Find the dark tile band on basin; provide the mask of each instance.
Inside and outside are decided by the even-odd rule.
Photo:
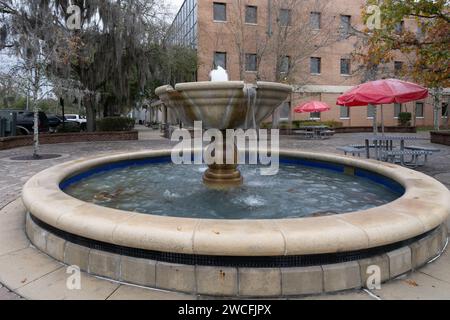
[[[113,246],[65,234],[46,225],[30,215],[27,215],[26,231],[33,244],[46,253],[68,265],[78,265],[82,270],[92,274],[118,281],[165,290],[175,291],[207,296],[234,297],[286,297],[317,294],[367,287],[371,266],[378,266],[381,273],[380,279],[382,283],[422,266],[442,253],[447,244],[447,227],[443,225],[419,237],[391,246],[382,248],[384,252],[371,252],[371,256],[354,256],[352,261],[339,261],[328,260],[326,264],[320,264],[309,266],[283,266],[267,265],[263,268],[258,268],[251,265],[219,266],[211,266],[183,264],[184,260],[179,263],[152,260],[152,253],[140,255],[134,249],[127,253],[127,248],[113,248]],[[259,261],[252,256],[252,260]]]

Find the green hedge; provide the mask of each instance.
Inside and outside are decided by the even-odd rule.
[[[343,127],[343,123],[335,121],[325,121],[303,120],[295,120],[297,121],[292,121],[292,126],[289,125],[289,123],[284,121],[279,123],[279,128],[282,129],[298,129],[304,126],[319,126],[323,125],[327,126],[331,128],[338,128]],[[265,123],[263,124],[262,124],[261,128],[266,129],[270,129],[271,127],[271,123]]]
[[[79,123],[75,122],[67,121],[63,124],[65,125],[61,124],[59,125],[56,130],[57,133],[70,133],[79,132],[81,131],[81,127]]]
[[[132,131],[135,125],[135,120],[133,119],[121,117],[107,117],[102,119],[101,119],[96,122],[98,131],[108,132],[113,131]]]
[[[410,126],[412,118],[412,114],[408,112],[400,112],[398,118],[399,124],[402,126]]]

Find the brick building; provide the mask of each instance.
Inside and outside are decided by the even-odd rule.
[[[210,70],[219,64],[228,71],[231,80],[243,80],[252,82],[257,80],[287,82],[293,85],[294,91],[289,102],[278,109],[276,116],[282,120],[296,120],[319,119],[325,121],[332,120],[340,122],[345,126],[372,126],[372,111],[366,107],[347,108],[336,106],[335,102],[338,96],[355,85],[365,81],[365,73],[352,54],[361,42],[354,30],[364,29],[361,13],[366,0],[335,0],[331,1],[311,0],[185,0],[170,29],[169,40],[171,44],[190,46],[197,50],[198,58],[197,81],[208,81]],[[433,126],[433,109],[431,99],[400,105],[384,107],[384,121],[387,126],[397,125],[397,116],[400,111],[412,112],[414,126]],[[334,108],[329,112],[318,114],[295,114],[292,108],[307,100],[322,100]],[[407,58],[398,55],[393,63],[380,67],[379,77],[396,77],[398,73],[407,63]],[[445,122],[449,104],[443,103],[441,122]],[[398,28],[416,28],[413,21],[406,21]]]

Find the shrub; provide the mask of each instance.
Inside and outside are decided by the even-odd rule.
[[[399,124],[406,127],[411,125],[412,115],[411,113],[407,112],[400,112],[398,118]]]
[[[79,132],[81,131],[81,127],[79,123],[66,121],[63,127],[63,124],[61,124],[56,128],[56,132],[59,133],[70,133]]]
[[[343,126],[343,123],[331,120],[332,121],[302,121],[299,126],[299,127],[308,126],[323,126],[321,125],[327,126],[331,128],[339,128]]]
[[[97,121],[97,130],[100,131],[106,132],[113,131],[129,131],[133,129],[135,124],[135,120],[130,118],[120,117],[107,117]]]

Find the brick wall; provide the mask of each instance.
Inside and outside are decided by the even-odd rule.
[[[431,132],[431,142],[434,143],[439,144],[446,145],[450,146],[450,131],[443,131],[439,132]]]
[[[109,141],[119,141],[138,140],[138,131],[128,131],[126,132],[105,132],[83,133],[72,133],[50,134],[41,134],[39,137],[41,144],[52,144],[65,143],[86,142]],[[33,136],[18,136],[16,137],[12,137],[0,138],[0,150],[4,150],[27,146],[31,146],[33,143]]]

